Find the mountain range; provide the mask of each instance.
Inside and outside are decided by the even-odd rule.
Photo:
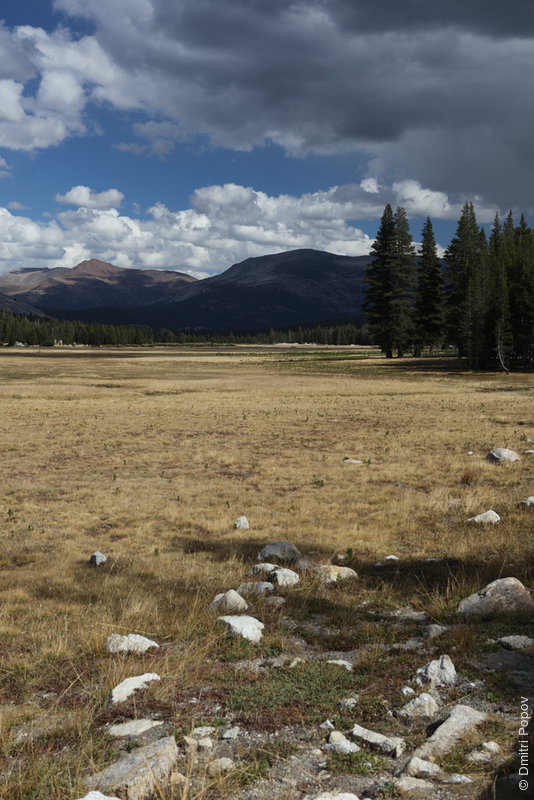
[[[24,268],[0,275],[0,292],[11,302],[33,310],[20,313],[44,313],[54,317],[107,323],[149,325],[155,328],[222,330],[256,330],[294,325],[346,320],[361,316],[365,272],[370,260],[370,256],[350,257],[308,249],[249,258],[212,277],[198,280],[186,274],[169,270],[124,269],[96,259],[85,260],[73,268],[31,269]]]

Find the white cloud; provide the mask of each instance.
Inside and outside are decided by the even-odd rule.
[[[28,207],[17,201],[10,201],[7,205],[7,209],[19,211],[28,210]]]
[[[0,178],[2,178],[7,177],[11,175],[11,167],[8,163],[4,158],[0,157]]]
[[[121,203],[124,198],[124,194],[118,190],[113,188],[99,193],[95,192],[87,186],[79,185],[72,188],[63,195],[59,194],[55,194],[55,200],[60,203],[93,209],[114,209],[120,207]]]

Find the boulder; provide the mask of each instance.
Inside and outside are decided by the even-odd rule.
[[[262,631],[265,626],[262,622],[248,615],[230,615],[228,616],[221,616],[217,618],[227,626],[228,633],[233,636],[240,636],[252,642],[259,642],[263,636]]]
[[[99,551],[95,551],[90,557],[89,561],[90,565],[95,566],[99,566],[107,562],[108,558],[104,554]]]
[[[274,587],[272,583],[267,581],[260,581],[256,582],[245,582],[238,586],[236,592],[243,597],[265,594],[274,591]]]
[[[235,520],[234,524],[234,528],[240,530],[248,530],[250,526],[248,520],[246,516],[242,515]]]
[[[272,560],[283,563],[290,563],[294,562],[302,556],[302,554],[295,545],[288,542],[283,541],[281,542],[273,542],[264,546],[258,555],[257,561],[268,561]]]
[[[510,636],[501,637],[498,641],[505,649],[514,650],[520,650],[529,647],[534,647],[534,639],[527,636],[519,635],[512,635]]]
[[[429,778],[438,776],[442,774],[442,769],[435,763],[415,757],[413,757],[406,766],[405,770],[407,774],[413,777],[424,778]]]
[[[123,723],[119,723],[111,726],[107,731],[108,735],[118,738],[139,736],[145,733],[155,727],[161,726],[164,722],[147,719],[135,719]]]
[[[403,739],[399,737],[391,737],[366,729],[359,725],[354,725],[351,734],[353,737],[366,743],[372,747],[387,755],[397,758],[404,752],[406,745]]]
[[[466,523],[485,524],[495,524],[500,522],[500,516],[494,511],[490,509],[487,511],[467,519]]]
[[[146,673],[141,675],[128,678],[123,681],[112,690],[111,697],[111,701],[115,704],[123,702],[130,698],[136,690],[147,688],[148,684],[153,681],[158,681],[162,679],[157,673]]]
[[[415,751],[414,756],[421,759],[430,760],[448,753],[455,747],[459,740],[479,724],[487,720],[487,715],[468,706],[459,704],[454,706],[449,717],[438,727],[426,742]]]
[[[278,568],[267,576],[268,581],[272,583],[279,588],[286,588],[294,586],[300,582],[300,578],[298,574],[292,570],[287,568]]]
[[[343,733],[333,730],[329,735],[327,748],[333,752],[345,755],[359,751],[360,749],[356,744],[348,740]]]
[[[246,601],[236,590],[231,589],[224,593],[217,594],[209,606],[209,610],[219,613],[222,612],[237,613],[245,611],[248,609],[248,604]]]
[[[410,701],[396,712],[399,717],[408,722],[424,719],[433,719],[439,711],[439,707],[433,696],[427,693],[423,693]]]
[[[494,448],[488,452],[486,459],[493,463],[498,463],[515,462],[520,460],[519,455],[514,451],[510,449],[504,448]]]
[[[131,652],[140,653],[144,653],[150,648],[160,648],[156,642],[137,634],[122,635],[118,634],[111,634],[106,641],[106,648],[108,652],[113,653],[122,652],[127,653]]]
[[[102,771],[90,777],[87,782],[88,788],[117,793],[124,800],[147,800],[157,792],[161,792],[170,782],[172,771],[178,756],[178,750],[173,736],[168,736],[144,747],[139,748],[128,754]]]
[[[354,579],[358,578],[356,571],[348,567],[332,565],[321,565],[316,569],[321,579],[325,583],[331,583],[346,579]]]
[[[456,612],[467,616],[488,617],[499,614],[520,613],[534,613],[534,600],[529,591],[517,578],[508,577],[495,580],[478,592],[469,596],[460,602]]]
[[[420,686],[428,685],[431,688],[442,686],[453,686],[457,679],[456,670],[452,661],[448,655],[442,655],[437,659],[429,662],[425,665],[417,670],[413,679],[414,683]]]

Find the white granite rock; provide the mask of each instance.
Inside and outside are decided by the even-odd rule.
[[[313,795],[305,795],[301,800],[359,800],[359,797],[353,793],[349,792],[345,792],[338,790],[334,790],[332,791],[326,791]]]
[[[144,653],[150,648],[159,648],[158,643],[143,636],[136,634],[121,635],[119,634],[112,634],[107,638],[106,645],[107,652],[113,653],[122,652],[127,653],[131,652],[138,653]]]
[[[238,594],[244,597],[256,596],[268,593],[274,591],[274,587],[272,583],[267,581],[259,581],[257,582],[243,582],[236,590]]]
[[[276,562],[291,563],[299,559],[303,555],[296,546],[291,543],[282,541],[283,542],[273,542],[264,546],[258,555],[257,560],[258,562],[275,560]]]
[[[453,686],[457,679],[456,670],[452,661],[448,655],[442,655],[437,659],[430,662],[418,669],[414,676],[413,681],[416,685],[423,686],[427,685],[431,688],[442,686]]]
[[[246,516],[242,515],[235,520],[234,524],[234,528],[240,530],[248,530],[249,528],[249,524],[248,520]]]
[[[229,633],[233,636],[240,636],[252,642],[259,642],[263,636],[262,631],[265,626],[263,623],[253,617],[246,615],[229,615],[217,617],[218,619],[226,624]]]
[[[487,715],[468,706],[459,704],[454,706],[449,717],[438,727],[426,742],[415,751],[414,756],[429,760],[448,753],[457,743],[466,734],[479,724],[487,720]]]
[[[352,672],[353,670],[353,664],[347,660],[341,659],[328,659],[326,663],[340,666],[346,669],[347,671]]]
[[[209,610],[215,612],[239,613],[247,610],[249,606],[245,599],[235,590],[231,589],[226,592],[217,594],[209,606]]]
[[[436,638],[442,635],[448,631],[449,627],[444,626],[434,623],[436,624],[431,624],[426,627],[424,633],[426,638],[431,639]]]
[[[433,696],[427,693],[426,692],[413,699],[397,711],[397,715],[408,722],[423,719],[433,719],[439,710],[439,706]]]
[[[354,725],[351,734],[354,738],[365,742],[375,749],[379,750],[383,753],[398,758],[404,752],[406,745],[403,739],[399,737],[390,736],[386,736],[382,734],[371,731],[359,725]]]
[[[344,734],[338,731],[334,730],[329,735],[327,747],[333,752],[341,754],[347,754],[357,752],[361,749],[354,743],[349,741]]]
[[[92,566],[99,566],[107,562],[108,558],[104,554],[99,551],[95,551],[90,557],[89,562]]]
[[[498,640],[501,645],[507,649],[514,650],[519,650],[528,647],[534,647],[534,639],[527,636],[519,635],[512,635],[510,636],[502,637]]]
[[[139,748],[128,754],[99,773],[90,777],[87,782],[88,787],[104,791],[115,792],[126,800],[147,800],[154,795],[156,790],[160,791],[170,782],[172,770],[178,757],[178,752],[174,736],[169,736],[161,739],[147,746]]]
[[[286,604],[286,599],[279,596],[274,596],[272,595],[265,598],[265,606],[275,609],[280,608]]]
[[[207,771],[211,777],[217,777],[221,775],[225,774],[231,771],[236,768],[236,764],[230,758],[226,757],[222,757],[214,760],[209,763]]]
[[[121,800],[114,796],[105,795],[99,791],[91,791],[83,797],[78,800]]]
[[[417,792],[417,795],[425,800],[429,800],[435,795],[434,793],[435,787],[433,783],[417,778],[409,776],[403,776],[394,780],[394,784],[400,794],[410,794],[413,798]]]
[[[146,719],[135,719],[123,723],[119,723],[111,726],[107,731],[108,734],[116,738],[138,736],[150,730],[163,724],[163,722]]]
[[[338,704],[341,710],[345,710],[350,711],[354,710],[357,706],[359,702],[359,697],[351,697],[342,699]]]
[[[325,583],[337,582],[338,580],[355,579],[358,577],[356,571],[348,567],[332,565],[319,565],[317,571],[321,579]]]
[[[348,464],[352,464],[361,465],[365,462],[362,461],[364,460],[349,458],[348,457],[343,459],[343,463]]]
[[[146,673],[141,675],[128,678],[124,680],[113,689],[111,695],[111,699],[114,704],[123,702],[133,695],[136,690],[147,688],[148,684],[153,681],[158,681],[162,679],[157,673]]]
[[[519,505],[526,508],[530,508],[534,509],[534,496],[530,496],[520,501]]]
[[[198,726],[200,727],[195,727],[191,733],[192,736],[198,738],[203,738],[208,737],[216,733],[217,729],[213,726]]]
[[[413,777],[424,778],[430,778],[442,774],[442,769],[435,763],[415,757],[413,757],[406,766],[405,770],[407,774]]]
[[[487,511],[467,519],[466,523],[485,524],[495,524],[500,522],[500,516],[494,511],[490,509]]]
[[[248,575],[253,575],[266,574],[270,573],[279,568],[277,564],[267,562],[263,562],[258,564],[253,565],[251,569],[248,573]]]
[[[494,448],[489,451],[486,457],[488,460],[494,463],[500,463],[520,461],[519,455],[514,451],[510,449],[504,448]]]
[[[287,568],[278,568],[267,576],[268,581],[280,588],[286,588],[294,586],[300,582],[300,578],[298,574],[292,570]]]
[[[509,577],[495,580],[478,592],[466,598],[459,603],[457,610],[457,614],[471,615],[481,617],[489,617],[496,614],[509,613],[521,613],[534,612],[534,600],[529,591],[517,578]]]
[[[241,732],[240,728],[238,726],[234,726],[224,730],[221,734],[221,739],[226,740],[234,740],[238,738]]]

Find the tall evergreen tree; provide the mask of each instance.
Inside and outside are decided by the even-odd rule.
[[[416,301],[416,349],[419,353],[424,346],[428,347],[431,354],[433,348],[442,341],[444,332],[445,306],[444,281],[440,261],[437,254],[437,248],[431,220],[428,216],[422,230],[422,240],[419,255],[419,265]]]
[[[389,203],[384,210],[372,251],[373,259],[366,273],[367,292],[364,304],[371,337],[381,348],[388,358],[392,357],[395,349],[400,358],[413,341],[415,256],[408,219],[404,208],[399,207],[394,214]]]
[[[513,220],[510,213],[503,229],[498,214],[495,215],[494,222],[489,241],[488,256],[488,287],[485,317],[485,345],[484,352],[480,360],[480,366],[490,366],[498,361],[502,369],[507,370],[506,364],[512,348],[509,302],[508,277],[513,261],[514,237],[514,229]]]

